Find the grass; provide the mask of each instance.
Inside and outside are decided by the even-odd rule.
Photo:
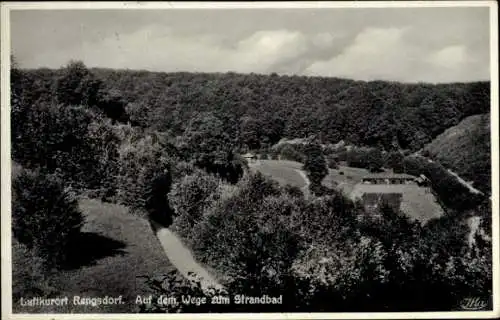
[[[253,166],[252,165],[252,170],[256,170],[269,177],[283,185],[287,184],[301,188],[305,186],[306,182],[302,177],[296,170],[301,170],[302,164],[298,162],[291,161],[285,160],[259,160],[259,163]]]
[[[432,192],[416,185],[372,185],[360,184],[355,186],[351,194],[351,198],[361,197],[363,193],[376,193],[380,194],[397,193],[402,193],[402,196],[400,209],[411,218],[424,223],[431,219],[439,217],[443,215],[443,210],[438,203]]]
[[[328,174],[322,182],[327,187],[340,189],[346,195],[352,198],[356,196],[361,197],[363,192],[384,193],[403,193],[401,205],[401,209],[412,218],[424,222],[442,215],[443,211],[437,202],[434,196],[430,191],[428,192],[416,185],[357,185],[362,182],[362,178],[371,173],[366,169],[349,167],[345,166],[339,166],[339,169],[330,169]]]
[[[135,302],[137,295],[149,294],[143,280],[135,277],[142,275],[159,276],[167,273],[173,269],[165,255],[158,240],[153,233],[147,220],[130,214],[127,207],[106,203],[97,200],[85,199],[80,201],[80,207],[86,218],[86,223],[82,229],[83,236],[80,248],[75,248],[75,257],[79,257],[76,264],[68,270],[62,270],[49,276],[46,280],[50,285],[54,292],[53,296],[60,297],[67,296],[72,302],[73,296],[101,297],[108,296],[118,297],[122,294],[124,304],[95,307],[89,306],[75,306],[70,303],[66,306],[38,307],[21,307],[17,301],[13,301],[13,312],[20,313],[89,313],[117,313],[138,311]],[[25,259],[19,259],[13,262],[13,269],[19,268],[12,273],[31,275],[29,261],[24,254]],[[19,244],[13,244],[13,254],[16,255],[16,250],[22,250]],[[38,295],[32,295],[23,297],[28,298]]]

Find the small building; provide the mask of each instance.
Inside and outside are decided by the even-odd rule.
[[[425,187],[430,186],[430,180],[423,174],[422,174],[417,178],[416,179],[416,183],[420,186]]]
[[[406,174],[393,174],[381,173],[379,174],[374,174],[366,176],[362,178],[362,183],[365,184],[412,184],[416,182],[416,177]]]
[[[251,153],[247,153],[241,156],[249,163],[255,163],[257,160],[257,156]]]

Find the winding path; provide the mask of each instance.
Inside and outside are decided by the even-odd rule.
[[[155,224],[155,233],[161,244],[168,259],[186,279],[191,279],[195,278],[199,280],[202,288],[206,290],[213,288],[221,290],[225,288],[212,276],[209,273],[205,268],[196,261],[191,252],[173,232],[167,228]]]
[[[301,189],[304,194],[304,196],[307,200],[309,198],[310,194],[309,188],[310,182],[310,181],[307,176],[305,172],[304,171],[299,169],[295,169],[300,175],[304,180],[306,184]]]

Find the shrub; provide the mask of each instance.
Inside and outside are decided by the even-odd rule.
[[[68,244],[71,239],[78,235],[85,219],[78,208],[77,200],[69,194],[69,190],[65,189],[61,179],[55,175],[46,175],[42,173],[24,171],[14,180],[12,185],[15,196],[13,203],[12,217],[13,233],[16,238],[30,249],[35,250],[51,266],[59,265],[65,262],[67,254]]]
[[[262,151],[259,156],[259,159],[266,160],[270,159],[270,157],[268,153],[266,152],[268,151]]]
[[[299,187],[287,184],[287,185],[284,186],[284,189],[285,193],[292,197],[295,197],[302,198],[304,195],[302,191]]]
[[[24,244],[20,243],[13,237],[12,248],[12,297],[14,301],[18,301],[21,297],[36,296],[41,296],[46,297],[57,292],[49,279],[52,272],[47,265],[44,259],[36,255],[35,250],[30,250]]]
[[[112,124],[110,119],[100,119],[89,124],[87,140],[93,145],[92,150],[96,157],[96,162],[92,174],[95,177],[87,187],[89,189],[93,189],[96,197],[102,198],[102,200],[111,201],[115,198],[117,191],[117,177],[120,164],[118,162],[118,148],[120,141]]]
[[[173,177],[173,181],[179,181],[185,177],[186,176],[194,174],[194,173],[198,171],[193,162],[180,161],[176,163],[172,173],[173,174],[172,179]]]
[[[477,206],[485,199],[484,195],[473,193],[465,186],[452,174],[438,162],[434,162],[420,156],[408,156],[403,160],[405,172],[412,175],[418,176],[423,173],[431,182],[433,190],[438,196],[439,200],[447,207],[460,212],[464,212]]]
[[[246,273],[253,273],[252,277],[260,276],[262,269],[257,268],[252,270],[244,268],[251,268],[251,263],[271,263],[265,260],[271,258],[270,248],[275,246],[285,239],[280,239],[280,234],[286,233],[289,224],[285,223],[286,216],[291,214],[291,208],[288,202],[293,203],[301,198],[293,198],[286,196],[277,202],[270,200],[281,196],[283,192],[277,184],[269,180],[260,174],[250,174],[239,183],[236,190],[231,191],[225,195],[221,192],[221,196],[212,207],[208,208],[199,223],[195,226],[193,241],[193,249],[204,262],[216,267],[233,280],[242,277]],[[266,258],[257,259],[255,255],[270,255]],[[276,252],[275,263],[281,263]],[[260,252],[255,250],[262,247],[268,248]]]
[[[183,160],[188,161],[193,161],[194,164],[210,173],[214,173],[231,183],[236,183],[243,175],[246,161],[240,157],[234,155],[234,141],[224,126],[224,122],[211,112],[203,112],[192,117],[187,126],[182,136],[177,139],[176,145]]]
[[[286,278],[295,254],[299,251],[299,239],[296,234],[291,231],[290,222],[294,202],[287,196],[278,197],[273,196],[254,202],[247,202],[247,193],[236,193],[215,209],[210,211],[196,227],[196,237],[194,241],[193,248],[202,261],[216,268],[225,275],[228,288],[251,295],[270,294],[268,295],[283,293],[285,289]]]
[[[158,277],[146,276],[142,277],[153,298],[151,304],[143,304],[139,305],[139,313],[193,313],[218,312],[226,312],[235,311],[235,304],[212,304],[211,302],[213,297],[227,296],[227,291],[216,288],[211,288],[207,290],[203,288],[200,281],[196,279],[186,279],[181,276],[177,270],[174,270],[160,278]],[[160,296],[176,297],[178,303],[174,304],[158,303]],[[187,297],[188,296],[198,299],[205,299],[206,303],[182,303],[181,296]]]
[[[328,174],[328,170],[326,160],[323,154],[320,146],[316,144],[310,144],[306,149],[306,157],[305,162],[303,168],[307,173],[308,177],[311,181],[311,184],[315,184],[320,185],[324,177]]]
[[[346,159],[348,166],[368,169],[373,172],[377,172],[382,168],[383,164],[383,158],[382,153],[379,149],[375,148],[352,148],[349,152],[347,150]]]
[[[293,161],[302,162],[306,161],[305,160],[305,156],[303,153],[299,152],[295,146],[291,144],[285,143],[284,145],[283,143],[279,151],[280,154],[282,159]]]
[[[330,155],[327,160],[328,168],[331,169],[338,169],[339,167],[337,160],[337,157]]]
[[[385,164],[388,168],[392,168],[395,173],[402,173],[404,170],[403,162],[404,158],[404,155],[400,152],[389,152],[386,158]]]
[[[169,224],[171,219],[171,211],[168,202],[167,195],[170,190],[172,178],[171,177],[170,160],[167,153],[162,149],[158,142],[154,142],[151,136],[148,135],[135,141],[128,141],[128,143],[123,143],[119,150],[120,165],[118,177],[118,198],[120,202],[133,208],[139,211],[146,211],[152,219],[152,217],[159,222]]]
[[[12,137],[13,153],[13,158],[25,168],[39,168],[48,173],[58,172],[66,182],[79,189],[110,189],[113,185],[114,168],[117,155],[116,149],[118,141],[108,121],[104,120],[91,111],[82,107],[76,107],[56,105],[42,105],[24,109],[23,121],[18,118],[12,120],[12,124],[20,134]]]
[[[172,228],[176,231],[185,239],[189,241],[192,235],[191,233],[192,229],[201,219],[206,208],[215,200],[218,184],[222,182],[216,178],[198,169],[195,173],[186,176],[180,181],[174,184],[168,196],[170,204],[175,214],[175,217]]]
[[[301,303],[299,311],[325,310],[338,312],[369,311],[370,302],[384,293],[376,291],[387,281],[388,271],[384,265],[385,251],[379,241],[364,237],[354,244],[346,245],[331,244],[327,245],[315,244],[301,253],[294,263],[292,270],[294,275],[295,281],[302,284],[299,294]],[[380,308],[380,305],[374,306]]]

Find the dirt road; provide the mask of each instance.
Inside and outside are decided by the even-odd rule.
[[[190,249],[186,247],[176,235],[167,228],[157,226],[156,230],[156,234],[161,244],[168,259],[186,279],[192,279],[193,277],[200,280],[203,289],[215,288],[216,289],[223,289],[222,285],[215,280],[203,266],[198,263],[193,256]]]

